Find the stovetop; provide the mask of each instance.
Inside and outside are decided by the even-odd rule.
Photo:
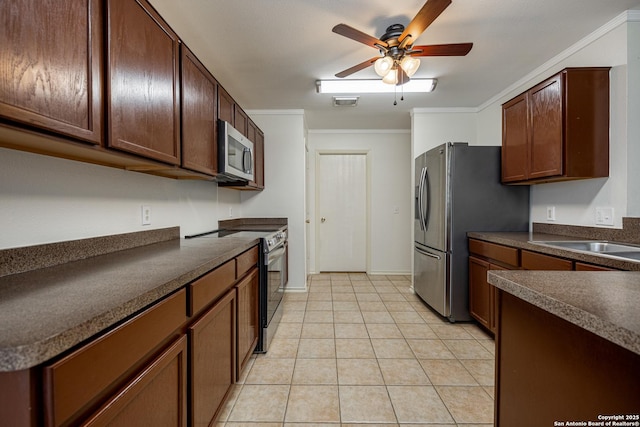
[[[185,236],[186,239],[197,238],[224,238],[228,237],[245,238],[253,238],[262,239],[265,245],[266,252],[268,252],[281,245],[287,239],[286,231],[280,230],[253,230],[249,231],[245,230],[226,230],[223,229],[219,230],[214,230],[197,234]]]

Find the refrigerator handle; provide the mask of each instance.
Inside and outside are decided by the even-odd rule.
[[[422,210],[423,204],[423,196],[425,183],[426,171],[426,167],[423,167],[421,171],[418,193],[418,212],[420,227],[421,231],[426,231],[425,224],[425,219],[423,209]]]
[[[430,253],[423,250],[417,247],[415,247],[415,250],[421,254],[425,255],[432,258],[439,260],[441,259],[441,257]]]
[[[430,203],[429,182],[429,178],[428,169],[425,165],[424,170],[424,176],[423,180],[424,184],[423,183],[426,194],[426,208],[424,213],[423,211],[423,216],[424,230],[427,231],[428,227],[429,220],[430,214]]]

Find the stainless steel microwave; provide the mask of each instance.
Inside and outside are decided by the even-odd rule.
[[[248,138],[243,135],[229,123],[219,119],[218,124],[218,179],[222,181],[254,181],[254,144]]]

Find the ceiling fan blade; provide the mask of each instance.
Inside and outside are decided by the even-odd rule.
[[[356,65],[334,75],[339,78],[343,78],[348,76],[356,72],[366,68],[372,65],[380,57],[375,57]]]
[[[398,39],[400,42],[400,47],[403,48],[407,46],[411,46],[420,35],[451,3],[451,0],[427,0],[422,8],[408,25]]]
[[[411,51],[407,53],[411,56],[464,56],[469,53],[474,43],[460,43],[458,44],[427,45],[413,46]]]
[[[385,42],[358,30],[345,24],[338,24],[331,30],[335,33],[351,39],[364,44],[368,45],[377,49],[380,47],[387,48],[388,44]]]

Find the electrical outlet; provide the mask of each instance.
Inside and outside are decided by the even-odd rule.
[[[230,218],[233,217],[233,208],[231,207],[229,207],[229,210],[228,215]]]
[[[141,208],[141,224],[144,225],[151,225],[151,207],[149,206],[143,205]]]
[[[547,206],[547,220],[550,221],[554,221],[556,220],[555,211],[555,206]]]
[[[614,225],[614,209],[611,207],[596,207],[596,217],[595,221],[596,225]]]

